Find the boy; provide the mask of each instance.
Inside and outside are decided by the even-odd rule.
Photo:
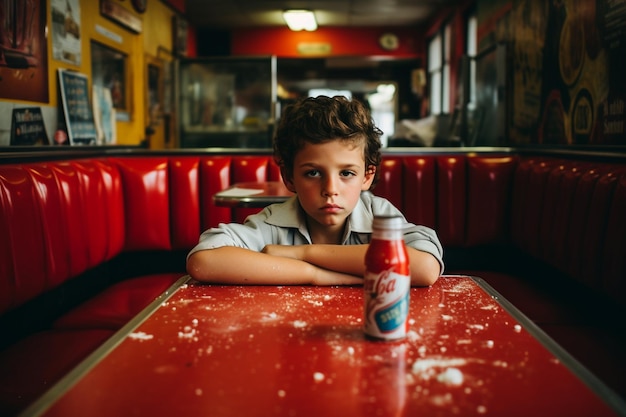
[[[360,102],[344,98],[319,96],[302,100],[285,108],[274,137],[274,157],[280,168],[284,184],[296,195],[284,203],[270,205],[258,214],[249,216],[243,224],[222,224],[203,233],[198,244],[187,257],[187,272],[198,281],[230,284],[325,285],[348,285],[361,284],[364,271],[364,258],[371,237],[373,215],[402,214],[390,202],[368,192],[376,183],[381,156],[380,130],[375,126],[368,112]],[[442,248],[434,230],[407,223],[404,236],[409,254],[412,285],[424,286],[432,285],[443,271]]]

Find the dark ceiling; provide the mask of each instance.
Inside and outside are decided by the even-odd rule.
[[[308,1],[286,0],[186,0],[186,19],[197,28],[221,30],[248,27],[285,26],[281,11],[288,9],[309,9],[314,11],[319,26],[350,27],[367,27],[374,26],[397,27],[419,27],[429,23],[433,17],[450,6],[458,4],[458,0],[312,0]]]

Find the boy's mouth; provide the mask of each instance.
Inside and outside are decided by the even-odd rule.
[[[337,212],[341,210],[342,209],[341,206],[340,206],[336,204],[327,204],[321,207],[322,212],[323,211],[328,212]]]

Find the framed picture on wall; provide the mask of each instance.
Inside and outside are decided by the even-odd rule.
[[[126,54],[95,41],[91,41],[91,60],[93,83],[94,86],[105,88],[109,90],[111,95],[112,105],[116,112],[116,117],[118,121],[129,121],[131,108],[129,101],[129,93],[127,88],[128,66],[128,58]]]
[[[161,122],[163,113],[163,69],[162,62],[151,56],[146,56],[147,67],[146,68],[146,96],[147,121],[147,125],[153,127],[157,126]]]
[[[0,1],[0,96],[4,99],[30,101],[45,103],[49,103],[48,51],[47,46],[47,0],[21,1],[15,1]]]
[[[163,122],[164,142],[167,145],[171,143],[172,139],[176,137],[174,120],[175,120],[174,85],[173,77],[174,75],[174,62],[175,58],[171,50],[169,50],[162,46],[158,46],[156,62],[160,63],[161,67],[160,77],[161,107],[161,118]]]
[[[118,24],[134,33],[141,33],[143,29],[143,21],[124,6],[113,0],[100,0],[100,11],[103,16]],[[136,2],[139,3],[145,3],[145,1]]]
[[[52,39],[52,54],[54,59],[74,65],[80,66],[81,62],[81,10],[79,0],[51,0],[51,7],[52,23],[51,27]]]
[[[173,101],[174,93],[173,77],[174,71],[174,55],[171,51],[161,46],[158,46],[157,60],[162,63],[162,112],[166,115],[173,113],[174,105]]]

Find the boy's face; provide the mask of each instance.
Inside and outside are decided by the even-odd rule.
[[[287,188],[296,193],[300,203],[307,215],[309,230],[325,230],[337,232],[343,229],[346,219],[352,212],[359,200],[361,191],[368,190],[374,178],[374,168],[366,173],[363,145],[336,140],[320,144],[306,143],[302,149],[297,153],[294,160],[293,177],[289,180],[284,180]]]

